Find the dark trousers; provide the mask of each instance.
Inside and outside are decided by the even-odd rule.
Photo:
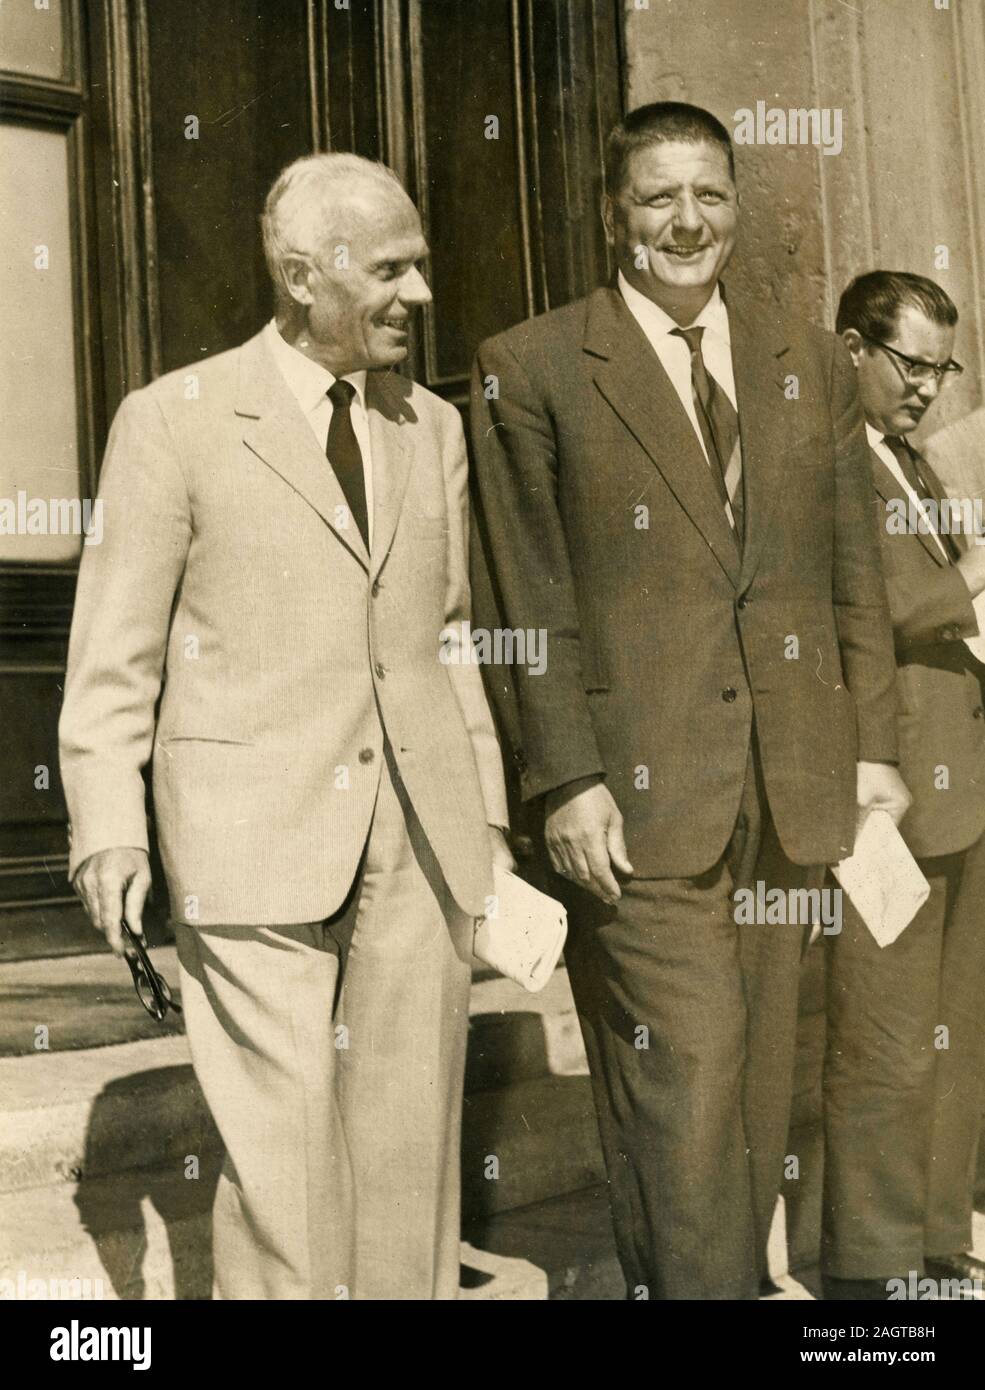
[[[824,1081],[826,1150],[822,1266],[827,1275],[848,1279],[882,1279],[923,1272],[923,1258],[970,1248],[974,1168],[981,1113],[985,1043],[985,835],[965,852],[919,861],[931,888],[930,897],[896,942],[882,950],[846,902],[844,931],[828,940],[828,1038]]]
[[[792,865],[783,854],[770,819],[756,753],[751,754],[737,825],[721,861],[695,879],[632,880],[614,909],[582,894],[572,910],[566,959],[591,1070],[619,1254],[630,1298],[703,1299],[756,1298],[766,1266],[766,1245],[783,1169],[793,1076],[799,964],[806,934],[801,926],[736,925],[732,892],[760,880],[772,887],[820,886],[821,872]]]

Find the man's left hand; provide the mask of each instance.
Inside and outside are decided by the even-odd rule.
[[[493,868],[498,867],[509,872],[516,869],[516,861],[510,849],[506,834],[499,826],[488,826]]]
[[[885,810],[890,814],[895,824],[899,824],[911,803],[912,798],[897,768],[888,764],[860,761],[857,765],[857,804],[860,811],[865,812],[875,809]]]

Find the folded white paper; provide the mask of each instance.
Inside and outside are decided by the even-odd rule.
[[[929,885],[888,812],[874,809],[867,814],[858,831],[852,855],[834,866],[832,872],[881,948],[893,943],[909,924],[929,895]]]
[[[985,634],[985,611],[985,590],[973,599],[973,607],[979,626],[979,635],[972,637],[964,638],[965,644],[978,661],[985,663]]]
[[[493,896],[489,899],[487,915],[477,920],[474,935],[473,950],[476,957],[530,992],[537,992],[547,983],[557,964],[566,938],[567,914],[562,904],[536,889],[513,873],[497,867],[494,871]]]

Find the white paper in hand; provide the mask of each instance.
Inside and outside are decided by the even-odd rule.
[[[979,662],[985,663],[985,634],[985,611],[985,591],[976,596],[973,600],[973,607],[979,626],[979,635],[972,637],[964,638],[965,644]]]
[[[537,992],[548,982],[556,966],[566,937],[567,912],[561,903],[534,888],[516,875],[497,866],[494,870],[494,892],[488,915],[476,922],[473,950],[476,957],[530,992]]]
[[[888,812],[875,809],[867,814],[857,834],[853,854],[833,867],[832,872],[881,948],[893,943],[909,924],[929,895],[929,886]]]

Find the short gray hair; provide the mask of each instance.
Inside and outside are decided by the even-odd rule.
[[[286,297],[278,275],[282,258],[293,252],[313,252],[325,233],[326,223],[334,206],[338,205],[342,185],[346,183],[376,181],[405,193],[399,178],[388,166],[351,153],[325,153],[301,157],[282,170],[268,193],[260,220],[265,258],[279,305]]]

